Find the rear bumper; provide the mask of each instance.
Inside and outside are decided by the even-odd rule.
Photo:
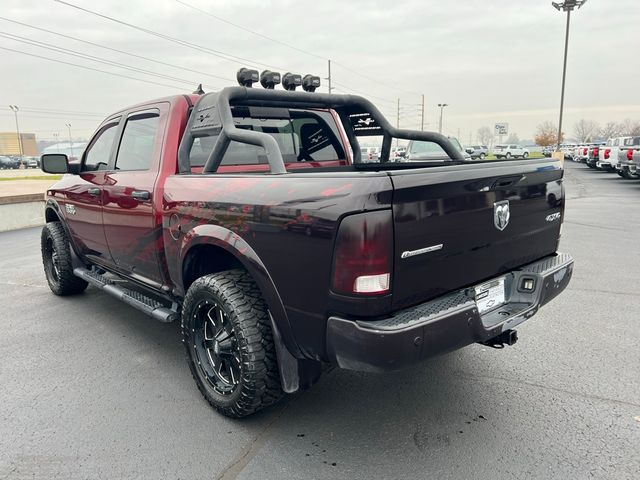
[[[566,288],[572,276],[573,258],[566,254],[556,254],[505,274],[505,304],[480,316],[474,299],[469,294],[473,289],[464,289],[397,313],[388,318],[371,321],[357,321],[334,317],[329,318],[327,328],[327,354],[332,362],[345,369],[364,371],[379,371],[396,370],[434,356],[461,348],[472,343],[486,341],[522,323],[533,316],[542,305],[546,304]],[[535,286],[532,292],[523,292],[520,287],[524,279],[534,279]]]

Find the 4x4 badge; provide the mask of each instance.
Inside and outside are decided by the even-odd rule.
[[[507,226],[509,222],[510,218],[510,209],[508,199],[503,201],[495,202],[494,205],[494,225],[498,230],[503,231]]]

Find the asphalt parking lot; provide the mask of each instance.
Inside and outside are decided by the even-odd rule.
[[[220,416],[200,397],[184,360],[178,325],[159,324],[91,287],[79,297],[59,298],[50,293],[41,269],[38,228],[0,234],[0,297],[2,306],[0,344],[0,479],[40,478],[294,479],[553,478],[638,478],[640,467],[640,221],[640,183],[567,162],[566,183],[568,199],[561,249],[576,257],[574,277],[566,292],[519,328],[519,343],[502,351],[474,345],[400,373],[379,375],[329,370],[314,388],[255,416],[237,422]]]

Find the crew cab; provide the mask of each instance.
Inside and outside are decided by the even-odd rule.
[[[177,95],[130,106],[107,117],[92,137],[79,163],[70,163],[65,155],[53,154],[41,157],[44,172],[68,174],[48,189],[41,245],[45,274],[52,292],[59,295],[81,294],[89,284],[162,322],[180,321],[187,361],[196,384],[207,401],[225,415],[241,418],[276,402],[282,395],[310,387],[319,377],[323,363],[360,371],[395,370],[476,342],[499,348],[517,340],[515,329],[566,288],[573,272],[573,259],[558,251],[565,200],[562,164],[555,159],[471,162],[442,134],[395,129],[372,103],[359,96],[313,93],[314,76],[306,92],[277,90],[273,75],[267,89],[255,88],[239,73],[241,85],[202,95]],[[447,156],[440,162],[389,162],[394,139],[436,143]],[[383,137],[379,162],[363,162],[359,140],[375,136]]]
[[[640,136],[635,136],[625,139],[623,146],[620,147],[618,155],[618,163],[616,168],[619,175],[626,179],[638,179],[638,169],[637,169],[640,158]]]
[[[506,159],[521,157],[527,159],[530,153],[529,150],[521,146],[512,144],[506,145],[496,145],[493,149],[493,153],[497,159],[507,158]]]
[[[617,166],[620,147],[624,145],[624,142],[632,137],[616,137],[608,139],[605,145],[599,149],[599,157],[596,166],[599,169],[615,171]]]

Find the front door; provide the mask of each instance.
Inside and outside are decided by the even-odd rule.
[[[80,173],[74,186],[64,190],[64,213],[71,236],[81,255],[85,256],[98,263],[110,264],[111,260],[103,226],[103,203],[104,187],[109,181],[106,171],[109,165],[118,130],[119,117],[108,122],[100,128],[90,143],[83,157]]]
[[[154,188],[158,174],[162,142],[161,125],[166,117],[160,113],[167,109],[166,104],[161,104],[156,107],[129,113],[126,117],[113,166],[107,176],[108,180],[104,187],[104,197],[103,214],[105,234],[111,255],[117,268],[126,273],[156,287],[164,283],[159,263],[160,258],[158,252],[162,247],[161,211],[156,210],[155,204],[163,199],[154,199]]]

